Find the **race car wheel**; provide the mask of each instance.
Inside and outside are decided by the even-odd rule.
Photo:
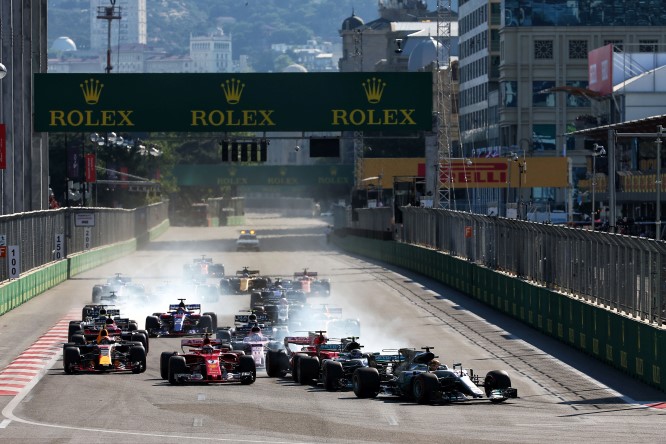
[[[271,323],[276,324],[278,323],[278,307],[275,305],[268,305],[264,307],[264,309],[266,314],[269,318]]]
[[[174,385],[181,384],[181,381],[178,380],[176,375],[181,374],[188,373],[188,369],[187,367],[185,358],[181,356],[174,356],[169,357],[168,366],[168,379],[169,383]]]
[[[242,373],[246,372],[250,372],[252,376],[245,376],[241,377],[241,384],[248,385],[254,383],[256,379],[256,365],[253,356],[240,356],[238,371]]]
[[[145,330],[149,331],[149,336],[153,337],[157,337],[156,331],[159,331],[160,327],[160,322],[158,317],[156,316],[148,316],[146,317],[145,326]]]
[[[72,335],[71,342],[77,345],[84,345],[86,344],[86,340],[84,335],[80,334],[74,334],[76,335]]]
[[[135,346],[130,348],[129,353],[129,358],[132,365],[132,373],[136,374],[145,372],[147,367],[146,358],[146,350],[141,346]]]
[[[226,278],[224,278],[220,280],[219,286],[219,290],[220,294],[229,294],[233,293],[233,291],[231,287],[230,280]]]
[[[299,361],[298,381],[301,385],[310,384],[314,381],[318,379],[320,366],[319,359],[316,357],[303,356]]]
[[[414,377],[412,384],[412,395],[415,401],[420,404],[424,404],[428,403],[432,400],[432,396],[437,390],[439,386],[439,383],[436,375],[432,373],[420,373]]]
[[[507,372],[503,370],[494,370],[489,372],[488,372],[484,380],[484,384],[483,384],[486,396],[490,397],[492,391],[496,389],[503,389],[511,387],[511,381],[509,376]],[[496,400],[493,402],[503,402],[504,398],[500,400]]]
[[[72,339],[73,335],[82,333],[81,324],[79,321],[70,321],[69,325],[68,334],[68,342],[72,342]]]
[[[171,357],[177,354],[174,352],[162,352],[160,356],[160,375],[163,380],[167,380],[169,376],[169,362]]]
[[[197,326],[198,329],[203,332],[207,332],[212,333],[213,331],[213,326],[212,319],[210,315],[202,315],[199,319]]]
[[[206,312],[202,314],[205,315],[207,315],[211,317],[212,327],[210,331],[210,332],[218,330],[217,329],[217,316],[215,313],[211,312]]]
[[[266,354],[266,370],[267,376],[271,377],[275,377],[282,376],[288,369],[288,357],[284,352],[280,351],[272,350],[268,350]]]
[[[138,330],[138,324],[135,322],[129,322],[128,326],[128,330],[130,331],[134,331]]]
[[[102,288],[98,286],[94,286],[92,292],[92,302],[94,303],[98,303],[101,301],[102,289]]]
[[[66,374],[70,374],[74,373],[74,366],[80,362],[80,350],[76,347],[68,347],[66,346],[63,351],[63,364],[64,370]]]
[[[374,398],[379,394],[380,388],[380,379],[379,374],[376,368],[365,367],[355,369],[352,378],[352,384],[355,395],[359,398]]]
[[[216,334],[216,338],[222,341],[231,342],[231,332],[228,330],[217,330]]]
[[[296,354],[295,354],[292,359],[292,367],[291,371],[292,375],[292,378],[294,382],[299,382],[298,374],[299,368],[299,360],[306,355]]]
[[[323,376],[324,388],[328,391],[336,391],[339,387],[339,381],[343,374],[343,368],[341,363],[336,361],[326,361],[323,366]]]
[[[261,294],[261,292],[252,292],[251,295],[250,301],[250,305],[251,307],[255,307],[257,305],[262,305],[263,303],[263,298]]]
[[[136,342],[140,342],[144,348],[146,355],[149,351],[149,344],[147,335],[143,335],[145,334],[140,332],[136,331],[132,333],[130,337],[130,341]]]

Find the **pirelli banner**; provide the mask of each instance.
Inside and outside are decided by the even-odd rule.
[[[322,131],[355,131],[432,130],[433,93],[432,72],[374,72],[370,73],[271,73],[217,74],[34,74],[34,127],[39,132],[125,131],[130,132],[159,132]]]
[[[516,161],[504,158],[471,158],[466,161],[459,159],[451,161],[450,180],[445,167],[441,168],[442,174],[440,178],[442,187],[449,183],[455,188],[520,188],[548,187],[559,188],[568,187],[568,157],[525,157]],[[425,162],[418,164],[417,176],[425,176]]]

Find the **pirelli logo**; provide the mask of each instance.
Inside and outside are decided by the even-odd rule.
[[[478,187],[482,186],[489,187],[497,187],[506,186],[508,177],[508,166],[507,162],[490,162],[478,163],[472,162],[470,166],[466,162],[458,161],[451,162],[450,168],[441,168],[440,182],[445,183],[452,183],[455,187],[468,185],[469,186]],[[419,164],[419,175],[425,175],[425,164]]]

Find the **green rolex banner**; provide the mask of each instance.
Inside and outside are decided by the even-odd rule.
[[[236,132],[243,131],[354,131],[432,130],[433,77],[431,72],[407,73],[362,73],[272,73],[204,74],[34,74],[34,127],[38,132],[103,131]]]

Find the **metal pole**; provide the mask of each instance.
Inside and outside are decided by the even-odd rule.
[[[508,219],[509,198],[510,197],[511,177],[511,163],[512,161],[510,157],[509,159],[507,159],[508,168],[507,185],[506,198],[505,215]]]
[[[655,219],[656,233],[655,238],[657,241],[661,240],[661,184],[662,180],[661,175],[661,152],[662,140],[660,136],[657,141],[657,149],[656,182],[656,214]],[[661,133],[661,126],[659,128]]]
[[[595,198],[596,176],[596,145],[595,147],[595,151],[592,156],[593,165],[592,180],[592,202],[591,215],[592,227],[592,231],[595,231]]]

